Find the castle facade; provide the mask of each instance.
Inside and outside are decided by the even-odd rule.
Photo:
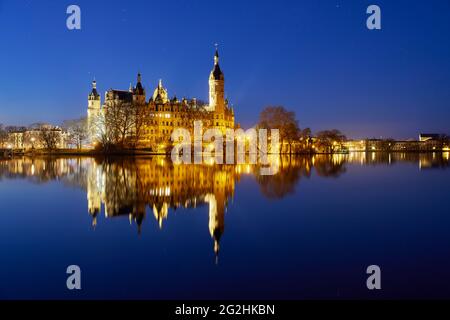
[[[147,101],[146,91],[142,83],[141,73],[137,75],[136,86],[130,86],[129,90],[117,90],[111,89],[106,92],[104,103],[102,104],[100,95],[97,90],[94,80],[92,90],[88,97],[88,125],[90,129],[91,142],[95,144],[101,140],[100,136],[113,130],[115,115],[121,110],[127,110],[122,114],[122,118],[130,118],[128,126],[121,131],[127,130],[127,140],[135,140],[133,146],[137,148],[145,148],[158,149],[171,143],[171,134],[177,128],[184,128],[193,132],[194,121],[201,120],[203,124],[203,130],[215,128],[224,133],[227,128],[234,129],[235,125],[234,112],[224,95],[224,75],[219,65],[219,54],[217,48],[214,57],[214,65],[209,77],[209,103],[204,103],[194,98],[190,99],[184,98],[180,100],[175,96],[170,98],[167,90],[161,80]],[[122,124],[127,119],[121,119]]]

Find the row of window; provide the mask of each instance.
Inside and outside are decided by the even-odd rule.
[[[154,113],[150,113],[150,117],[155,117],[171,119],[172,115],[168,113],[164,114],[160,113],[156,114]],[[175,113],[173,116],[176,118],[189,118],[187,114],[185,113],[179,113],[181,114]],[[231,119],[231,117],[224,117],[224,115],[222,114],[216,114],[215,117],[216,121],[217,120]],[[210,114],[206,114],[205,117],[205,118],[209,118],[207,116]]]
[[[189,123],[184,121],[183,122],[177,121],[179,122],[165,121],[160,121],[162,122],[154,121],[149,121],[150,126],[151,125],[160,126],[174,126],[174,125],[179,127],[182,126],[186,127],[190,124]],[[215,126],[223,125],[231,127],[232,126],[232,122],[224,122],[226,123],[215,122]],[[204,125],[208,126],[212,123],[210,121],[206,121]]]

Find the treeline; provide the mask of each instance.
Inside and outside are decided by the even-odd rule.
[[[320,152],[331,153],[344,149],[343,144],[348,138],[337,129],[318,131],[314,137],[310,128],[305,128],[301,129],[296,118],[295,112],[286,110],[283,106],[268,106],[261,111],[258,123],[256,128],[271,129],[279,129],[279,134],[281,147],[280,148],[280,153],[309,153]]]
[[[23,132],[22,144],[30,146],[35,144],[50,150],[55,149],[62,134],[66,144],[81,150],[95,132],[94,140],[98,142],[96,147],[106,152],[121,149],[135,149],[143,146],[138,144],[148,127],[155,123],[150,118],[150,114],[144,104],[126,103],[118,101],[108,106],[103,113],[99,113],[97,117],[92,117],[89,124],[86,117],[64,121],[60,127],[55,127],[42,123],[36,123],[27,127],[19,126],[4,126],[0,124],[0,146],[6,147],[6,145],[13,143],[11,133],[18,132]],[[343,143],[347,140],[346,136],[337,129],[319,131],[314,136],[310,128],[300,128],[295,112],[287,110],[282,106],[268,106],[261,111],[256,128],[273,129],[279,129],[280,145],[280,153],[288,154],[297,153],[315,153],[319,152],[330,153],[345,149]],[[196,120],[202,120],[202,112],[193,110],[182,122],[183,126],[191,124]],[[157,140],[144,147],[151,150],[157,149],[158,144],[164,141]]]

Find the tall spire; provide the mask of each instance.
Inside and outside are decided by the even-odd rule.
[[[140,95],[145,95],[145,92],[141,82],[142,81],[141,77],[141,73],[139,72],[137,76],[137,82],[134,91],[135,94]]]
[[[96,86],[96,81],[94,77],[94,80],[92,82],[92,90],[90,94],[89,95],[89,99],[95,100],[99,98],[99,96]]]
[[[215,50],[214,63],[216,65],[218,65],[219,61],[218,45],[216,42],[215,46]]]
[[[219,45],[215,44],[216,50],[215,48],[214,63],[214,67],[211,73],[210,77],[211,79],[220,80],[224,80],[224,76],[220,68],[219,63],[219,59],[218,46]]]

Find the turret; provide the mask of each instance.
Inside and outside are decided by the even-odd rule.
[[[218,113],[224,113],[225,109],[224,88],[224,75],[220,68],[219,63],[219,54],[216,46],[216,51],[214,57],[214,65],[213,69],[210,74],[209,81],[209,110],[214,111]]]
[[[98,92],[96,87],[96,83],[95,78],[92,83],[92,89],[88,97],[87,119],[87,123],[89,135],[90,142],[95,142],[95,137],[97,136],[97,132],[98,128],[96,128],[96,123],[98,123],[98,118],[101,113],[101,98]]]
[[[224,217],[225,209],[224,204],[221,200],[219,195],[219,200],[215,194],[209,194],[204,198],[209,204],[209,228],[210,234],[213,239],[214,243],[214,253],[216,257],[216,263],[218,262],[218,258],[220,247],[220,240],[224,231]]]
[[[88,96],[88,116],[89,114],[90,109],[95,110],[99,110],[101,105],[101,99],[96,87],[96,82],[97,81],[93,80],[92,85],[92,90]]]
[[[135,87],[133,90],[133,100],[135,103],[144,104],[146,99],[145,96],[146,95],[145,90],[142,84],[142,80],[141,75],[142,74],[138,73],[137,78],[137,82]]]
[[[158,83],[158,85],[154,91],[153,95],[152,97],[153,101],[157,101],[159,103],[166,103],[169,101],[167,89],[163,87],[162,80],[160,79]]]

